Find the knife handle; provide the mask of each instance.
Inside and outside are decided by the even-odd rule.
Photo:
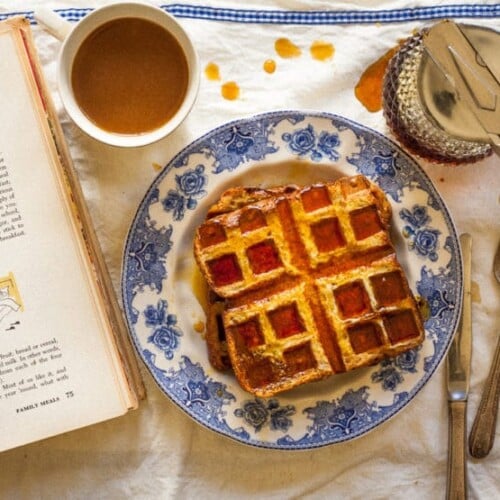
[[[494,357],[477,412],[469,438],[469,446],[470,454],[476,458],[482,458],[486,456],[492,448],[495,436],[498,409],[500,393],[500,339],[499,337]]]
[[[448,467],[447,500],[463,500],[467,498],[467,482],[466,459],[466,415],[467,401],[449,401],[449,422]]]

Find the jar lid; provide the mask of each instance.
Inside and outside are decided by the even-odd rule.
[[[422,54],[417,84],[421,103],[430,120],[438,127],[450,135],[464,140],[489,143],[491,139],[480,123],[470,106],[460,96],[458,91],[425,49]],[[500,34],[492,29],[471,25],[460,25],[460,29],[468,41],[478,54],[478,64],[486,66],[496,79],[500,82],[500,59],[497,55],[500,51]],[[442,45],[442,50],[449,50],[446,42],[443,38]],[[500,101],[497,105],[500,113]]]

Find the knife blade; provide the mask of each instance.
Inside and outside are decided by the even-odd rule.
[[[447,499],[465,499],[467,495],[466,439],[466,419],[471,365],[472,343],[471,278],[472,244],[472,237],[465,233],[460,236],[460,244],[462,252],[463,272],[463,293],[461,321],[453,339],[447,357],[447,382],[449,417],[449,438]]]

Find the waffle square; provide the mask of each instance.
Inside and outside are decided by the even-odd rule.
[[[221,299],[216,313],[222,320],[208,322],[209,351],[212,355],[223,348],[242,387],[257,396],[268,397],[301,384],[377,362],[385,356],[394,356],[423,342],[424,332],[418,308],[389,237],[390,206],[382,191],[362,175],[304,187],[287,186],[264,190],[249,188],[235,188],[225,193],[209,212],[207,219],[197,230],[194,243],[195,257],[211,291]]]

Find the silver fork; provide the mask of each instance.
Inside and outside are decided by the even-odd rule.
[[[499,336],[493,360],[483,393],[471,431],[469,438],[469,450],[471,455],[476,458],[482,458],[486,456],[492,448],[495,437],[500,391],[500,336]],[[500,243],[495,254],[493,268],[496,279],[500,284]]]

